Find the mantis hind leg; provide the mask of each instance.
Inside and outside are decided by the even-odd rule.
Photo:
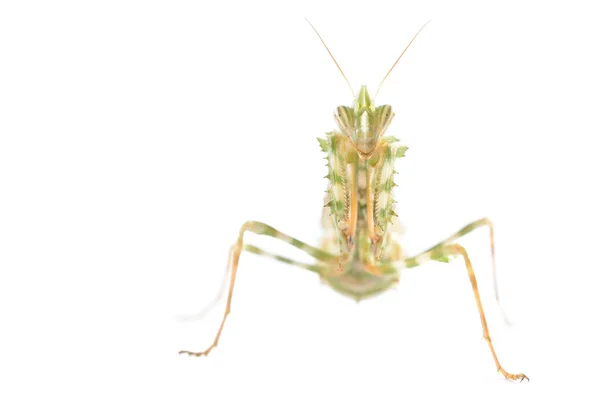
[[[459,256],[463,258],[472,287],[481,321],[484,337],[487,342],[495,362],[498,371],[501,372],[506,379],[515,380],[520,380],[529,379],[524,373],[514,374],[509,373],[501,366],[492,343],[478,288],[477,282],[472,264],[465,248],[457,244],[452,242],[458,238],[470,232],[480,226],[489,226],[492,246],[492,258],[494,254],[493,229],[490,221],[486,219],[482,219],[466,226],[451,237],[416,256],[405,260],[404,262],[407,268],[415,267],[428,261],[433,260],[447,262],[452,256]],[[496,294],[496,298],[498,301],[497,288],[495,284]],[[494,281],[495,279],[495,267],[494,269]]]
[[[471,232],[479,228],[485,227],[489,228],[490,249],[492,265],[492,276],[495,300],[502,314],[504,321],[507,325],[511,325],[511,324],[501,304],[498,290],[495,254],[495,239],[493,223],[487,218],[483,218],[466,225],[454,234],[438,244],[425,251],[420,255],[407,260],[409,261],[407,266],[412,267],[411,263],[417,262],[417,264],[421,264],[423,262],[418,262],[418,257],[427,257],[426,254],[430,254],[434,250],[445,245],[452,243]]]
[[[276,254],[264,250],[255,246],[248,244],[243,244],[243,250],[248,252],[276,260],[280,262],[295,266],[315,272],[320,272],[322,268],[318,265],[304,263]],[[221,300],[226,290],[231,267],[231,263],[228,262],[219,290],[214,298],[199,312],[195,314],[180,317],[182,321],[198,320],[201,319],[213,309]]]
[[[334,255],[311,246],[291,237],[263,223],[254,221],[247,221],[241,228],[236,242],[230,249],[227,266],[227,273],[229,273],[229,288],[225,311],[220,326],[213,342],[206,350],[199,352],[195,352],[183,350],[178,354],[187,354],[193,356],[199,356],[208,355],[212,349],[217,346],[226,320],[230,312],[233,292],[239,263],[239,259],[243,250],[273,258],[283,262],[305,268],[317,272],[321,271],[319,265],[311,265],[302,263],[264,251],[254,246],[244,244],[244,233],[249,232],[257,234],[270,236],[284,241],[304,251],[316,259],[323,262],[337,262],[338,257]],[[217,294],[217,298],[211,302],[211,306],[220,298]],[[223,285],[220,294],[224,293],[225,285]]]

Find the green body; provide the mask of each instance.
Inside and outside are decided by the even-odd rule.
[[[329,182],[322,223],[325,230],[321,246],[327,252],[340,255],[337,263],[325,265],[321,273],[322,278],[334,289],[357,300],[380,293],[398,281],[399,271],[392,263],[399,261],[401,254],[398,243],[393,240],[391,227],[395,218],[393,191],[396,159],[403,156],[407,148],[398,144],[398,138],[383,136],[393,117],[392,108],[387,105],[375,107],[364,85],[360,90],[353,107],[338,106],[335,116],[341,131],[328,133],[325,138],[318,138],[322,150],[326,155],[328,170],[327,178]]]

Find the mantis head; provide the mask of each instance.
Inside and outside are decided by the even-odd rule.
[[[340,106],[336,108],[335,119],[340,129],[350,140],[357,151],[364,156],[369,156],[376,147],[380,138],[385,132],[394,116],[391,105],[384,105],[375,107],[370,97],[366,86],[362,86],[355,100],[354,107]]]
[[[391,106],[385,105],[375,107],[368,93],[366,86],[362,86],[355,100],[354,107],[340,106],[336,108],[335,118],[340,129],[350,140],[354,148],[364,157],[369,157],[378,145],[380,137],[384,134],[390,123],[394,115]],[[428,20],[413,37],[389,70],[382,80],[376,93],[375,98],[384,82],[399,61],[422,30],[429,22]],[[353,89],[341,68],[335,59],[321,36],[313,25],[307,20],[307,21],[316,33],[354,95]]]

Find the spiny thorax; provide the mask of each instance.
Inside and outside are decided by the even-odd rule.
[[[393,179],[395,159],[403,156],[407,148],[397,144],[398,140],[393,137],[383,137],[375,145],[368,157],[359,153],[348,136],[342,133],[333,132],[327,134],[326,139],[318,139],[322,149],[325,153],[328,164],[328,175],[329,185],[327,190],[328,202],[325,206],[329,208],[338,239],[340,254],[343,262],[353,265],[352,261],[358,261],[360,265],[375,265],[385,255],[382,251],[384,247],[389,225],[395,216],[392,189],[396,186]]]

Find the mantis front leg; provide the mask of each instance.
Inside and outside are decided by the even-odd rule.
[[[244,233],[249,232],[257,234],[270,236],[286,242],[304,251],[316,259],[325,262],[337,262],[338,256],[326,252],[302,242],[287,235],[266,224],[255,221],[247,221],[241,228],[236,243],[231,247],[228,258],[227,271],[230,271],[229,289],[225,311],[218,331],[212,344],[205,350],[201,352],[194,352],[182,350],[178,354],[187,354],[193,356],[199,356],[208,355],[213,348],[217,346],[226,320],[230,312],[233,292],[236,279],[237,271],[242,250],[245,250],[253,253],[270,257],[289,264],[296,265],[319,273],[320,267],[317,265],[311,265],[297,262],[288,258],[268,253],[254,246],[244,244]]]

